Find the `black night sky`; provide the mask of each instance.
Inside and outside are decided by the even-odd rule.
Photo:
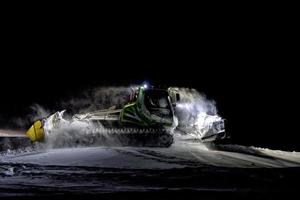
[[[3,40],[1,58],[1,72],[0,87],[1,91],[0,114],[0,122],[3,127],[8,126],[15,117],[25,117],[31,105],[37,103],[53,109],[61,99],[79,95],[84,89],[99,86],[139,84],[146,80],[153,85],[166,85],[184,87],[193,87],[206,94],[208,98],[215,100],[220,114],[227,119],[228,124],[227,129],[232,136],[233,143],[292,150],[299,149],[297,119],[293,114],[298,114],[299,103],[297,95],[298,89],[298,73],[294,70],[296,54],[293,49],[295,36],[294,30],[283,24],[248,23],[239,21],[235,23],[209,23],[202,26],[182,23],[181,26],[171,23],[167,27],[154,25],[137,27],[133,25],[129,27],[120,26],[116,29],[109,29],[99,26],[95,27],[90,24],[68,24],[68,26],[45,25],[39,28],[19,25],[18,30],[8,29]]]

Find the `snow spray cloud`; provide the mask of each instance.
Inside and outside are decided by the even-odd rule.
[[[105,128],[99,123],[96,125],[88,119],[82,118],[78,118],[74,117],[70,119],[66,119],[64,116],[65,111],[61,111],[55,113],[44,120],[44,125],[46,145],[47,148],[73,147],[92,146],[99,146],[103,145],[107,146],[111,145],[112,146],[120,146],[121,143],[116,138],[112,138]]]
[[[58,147],[102,145],[105,139],[105,145],[120,145],[120,142],[116,139],[111,138],[107,132],[103,131],[105,129],[99,124],[96,126],[88,120],[80,120],[72,118],[73,114],[85,113],[97,110],[110,108],[112,105],[116,108],[122,108],[129,99],[133,87],[99,87],[87,90],[78,97],[76,98],[72,98],[61,103],[61,106],[67,110],[65,111],[58,112],[53,116],[55,120],[47,118],[44,127],[46,131],[46,144],[48,148]],[[47,112],[41,107],[36,106],[33,108],[38,108],[36,113],[41,115]],[[53,125],[53,121],[59,122]]]
[[[100,109],[106,109],[112,106],[116,106],[117,108],[121,107],[127,102],[132,89],[131,87],[99,87],[87,90],[81,94],[80,93],[80,97],[69,99],[61,103],[62,107],[74,113],[83,113],[92,111]]]
[[[44,118],[50,115],[51,113],[51,111],[46,109],[47,108],[45,108],[38,104],[35,104],[30,107],[33,112],[28,116],[31,121],[36,121],[36,120]]]
[[[209,115],[216,115],[217,111],[216,104],[214,100],[208,100],[204,94],[200,94],[197,90],[193,89],[185,88],[180,88],[178,89],[180,96],[180,100],[177,105],[178,105],[178,108],[188,111],[185,113],[190,115],[189,116],[189,117],[193,117],[197,115],[199,113],[206,113]]]
[[[90,112],[99,109],[106,109],[112,106],[116,106],[116,108],[121,108],[127,102],[133,87],[96,87],[98,88],[87,89],[75,98],[67,99],[58,103],[59,110],[66,109],[67,112],[58,112],[62,114],[57,118],[60,122],[58,127],[49,128],[49,123],[44,126],[48,130],[52,130],[51,133],[46,135],[46,147],[50,148],[55,147],[74,146],[87,145],[92,142],[96,144],[100,142],[94,140],[105,137],[106,144],[113,144],[118,143],[118,141],[110,139],[106,133],[102,131],[98,131],[99,127],[95,127],[90,123],[81,121],[77,121],[71,118],[73,114]],[[38,104],[33,104],[30,108],[30,113],[25,116],[12,119],[13,127],[21,128],[23,134],[36,120],[43,119],[47,119],[58,110],[50,110]],[[10,126],[9,130],[5,127],[10,132],[14,130]],[[40,144],[40,145],[45,147],[45,145]]]
[[[201,138],[209,129],[209,125],[216,121],[221,120],[221,118],[217,112],[216,101],[207,99],[205,95],[200,93],[196,89],[182,88],[177,88],[180,95],[180,100],[177,104],[175,109],[176,115],[178,119],[178,126],[187,130],[189,133]]]

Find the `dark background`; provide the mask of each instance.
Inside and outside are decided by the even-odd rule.
[[[293,150],[300,150],[299,144],[298,113],[299,108],[298,85],[299,80],[296,68],[299,64],[297,50],[299,42],[297,30],[292,22],[278,18],[255,18],[235,15],[228,18],[224,16],[215,18],[208,16],[204,18],[168,19],[142,19],[138,22],[139,16],[129,19],[118,18],[111,23],[104,19],[94,20],[64,19],[32,21],[21,18],[7,22],[3,28],[2,44],[0,88],[1,92],[0,105],[0,123],[1,127],[13,126],[13,120],[17,117],[25,117],[30,111],[29,107],[36,103],[52,109],[56,108],[62,99],[78,95],[87,88],[99,86],[139,84],[146,80],[154,85],[166,85],[184,87],[193,87],[206,94],[208,98],[215,100],[220,114],[227,120],[227,130],[231,135],[234,143],[280,149]]]

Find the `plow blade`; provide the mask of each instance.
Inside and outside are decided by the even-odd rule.
[[[38,142],[36,141],[40,142],[44,141],[45,136],[45,132],[43,126],[43,124],[41,120],[37,120],[27,131],[26,134],[30,139],[33,142]]]

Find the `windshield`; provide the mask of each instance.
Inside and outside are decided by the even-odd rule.
[[[149,112],[156,115],[160,117],[171,117],[172,115],[172,113],[168,97],[168,92],[163,90],[146,90],[145,93],[145,105]]]

